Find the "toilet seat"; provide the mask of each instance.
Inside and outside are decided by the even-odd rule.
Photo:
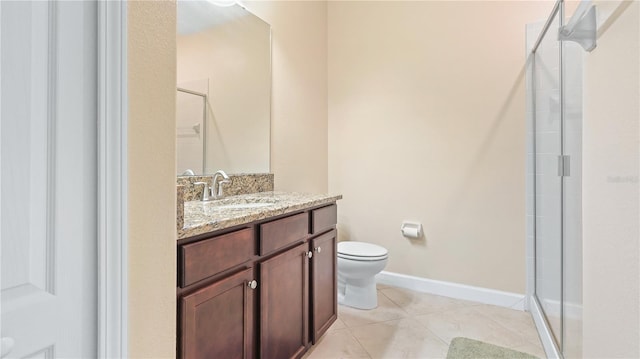
[[[357,261],[376,261],[388,259],[388,252],[386,248],[374,244],[362,242],[351,241],[339,242],[337,248],[337,257]]]

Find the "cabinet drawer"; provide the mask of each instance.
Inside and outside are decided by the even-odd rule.
[[[334,204],[332,205],[317,209],[312,211],[312,234],[317,234],[323,231],[334,227],[337,222],[337,206]]]
[[[260,255],[263,255],[305,238],[309,233],[309,221],[307,212],[291,216],[266,223],[260,225]]]
[[[252,258],[255,252],[254,232],[251,228],[247,228],[194,243],[181,246],[180,251],[182,268],[180,272],[181,274],[179,286],[184,287],[190,285],[215,274],[246,262]]]

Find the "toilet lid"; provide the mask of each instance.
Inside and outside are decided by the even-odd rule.
[[[344,242],[339,242],[337,246],[337,252],[339,257],[350,259],[358,260],[358,259],[362,260],[383,259],[387,257],[388,253],[387,249],[381,246],[369,243],[352,241],[348,241]]]

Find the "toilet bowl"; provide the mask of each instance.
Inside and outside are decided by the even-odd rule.
[[[349,241],[338,243],[337,248],[338,294],[338,303],[360,309],[372,309],[377,307],[377,297],[375,275],[382,271],[385,267],[388,259],[388,252],[385,248],[378,245],[362,242]]]

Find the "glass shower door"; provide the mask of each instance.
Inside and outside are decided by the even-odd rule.
[[[562,320],[563,280],[562,273],[563,257],[562,234],[562,199],[563,195],[562,178],[559,174],[559,158],[562,154],[563,138],[561,99],[560,45],[555,34],[560,25],[560,12],[556,12],[547,32],[534,55],[534,68],[535,168],[535,262],[536,271],[535,290],[536,295],[556,342],[561,347],[563,331]]]
[[[534,145],[534,206],[535,220],[534,224],[535,252],[535,296],[558,350],[566,358],[580,358],[582,354],[582,168],[582,68],[584,52],[582,47],[575,42],[558,40],[559,29],[563,26],[564,3],[559,0],[536,49],[532,53],[532,94]]]

